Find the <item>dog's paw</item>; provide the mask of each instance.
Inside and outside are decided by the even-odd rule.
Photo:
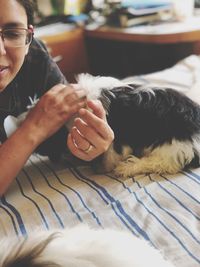
[[[131,155],[127,157],[125,161],[120,162],[116,168],[114,170],[114,174],[117,176],[125,178],[130,177],[132,177],[139,174],[143,174],[146,173],[143,163],[141,160],[133,155]]]
[[[134,165],[138,163],[140,159],[139,159],[133,155],[129,155],[126,159],[125,161],[119,163],[119,164],[114,170],[115,175],[117,176],[127,178],[125,177],[130,177],[136,174],[135,171],[135,167]]]
[[[130,167],[130,162],[125,161],[125,162],[118,163],[120,164],[114,169],[114,173],[116,176],[124,178],[133,176],[133,166],[131,166]],[[132,165],[132,162],[131,164]]]
[[[133,163],[134,164],[139,162],[140,160],[140,159],[133,155],[129,155],[125,160],[124,162],[127,163]]]

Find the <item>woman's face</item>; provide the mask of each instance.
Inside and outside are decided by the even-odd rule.
[[[2,92],[15,77],[22,65],[24,61],[25,56],[28,51],[28,46],[20,47],[5,47],[0,33],[0,92]],[[0,31],[4,29],[13,28],[27,28],[27,17],[26,12],[23,6],[19,4],[16,0],[0,0]]]

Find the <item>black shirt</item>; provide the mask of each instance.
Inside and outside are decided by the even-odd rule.
[[[9,114],[16,117],[23,112],[27,110],[27,106],[31,104],[30,99],[40,98],[44,93],[55,85],[59,83],[67,84],[67,83],[65,78],[47,51],[46,48],[42,42],[34,38],[30,46],[29,51],[25,58],[24,62],[19,72],[16,76],[14,80],[8,85],[0,95],[0,104],[0,142],[5,141],[6,135],[3,124],[4,124],[4,120]]]

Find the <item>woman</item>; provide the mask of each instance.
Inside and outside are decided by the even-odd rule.
[[[85,105],[84,93],[81,88],[74,88],[78,86],[66,85],[65,79],[40,42],[36,40],[32,41],[33,29],[33,8],[31,0],[0,0],[0,139],[1,143],[0,150],[0,196],[4,193],[12,181],[23,166],[30,155],[42,142],[52,135],[74,114],[78,112],[80,117],[75,121],[67,140],[67,145],[73,155],[85,161],[89,161],[95,158],[107,150],[113,139],[113,133],[106,121],[105,114],[102,107],[99,103],[88,101],[87,105],[93,112],[84,109]],[[4,127],[5,118],[9,115],[17,116],[26,110],[28,105],[30,105],[30,99],[35,97],[40,98],[40,100],[17,130],[7,139]]]

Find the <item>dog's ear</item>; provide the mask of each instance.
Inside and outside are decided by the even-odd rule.
[[[49,237],[35,245],[34,243],[27,246],[27,240],[23,241],[23,242],[15,252],[8,255],[4,261],[1,267],[61,267],[61,266],[55,263],[47,261],[49,259],[40,261],[40,257],[45,249],[51,241],[55,238],[55,234],[53,234],[49,236]]]
[[[99,98],[99,99],[101,102],[103,106],[105,111],[106,111],[106,114],[108,114],[111,101],[115,98],[115,96],[113,92],[106,89],[102,89],[101,94]]]

